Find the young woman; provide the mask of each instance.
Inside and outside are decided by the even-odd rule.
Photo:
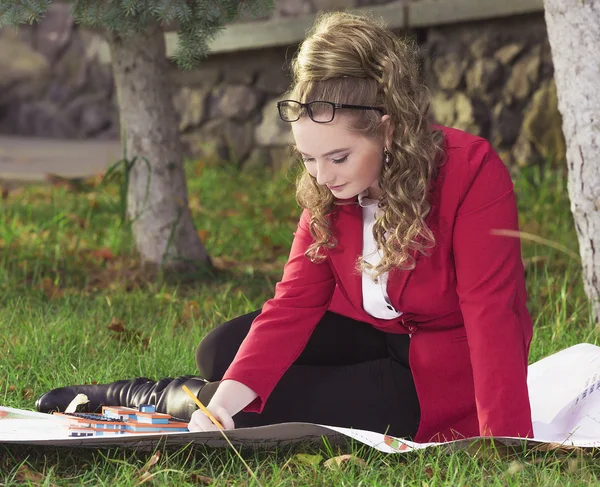
[[[281,282],[262,310],[231,320],[209,333],[197,348],[198,376],[154,381],[143,378],[97,386],[79,386],[56,389],[39,398],[39,410],[63,409],[78,391],[87,394],[93,408],[106,404],[134,406],[146,402],[157,404],[159,410],[190,420],[189,429],[196,431],[216,429],[180,389],[186,383],[228,429],[292,421],[304,421],[378,431],[422,441],[435,441],[482,435],[532,436],[532,426],[526,378],[532,325],[528,311],[519,239],[499,237],[497,230],[518,228],[513,186],[508,171],[486,140],[460,131],[428,124],[428,92],[419,80],[417,50],[369,18],[343,13],[321,15],[309,37],[303,42],[293,62],[293,85],[288,95],[277,104],[280,117],[291,125],[296,149],[306,168],[296,187],[302,213]]]

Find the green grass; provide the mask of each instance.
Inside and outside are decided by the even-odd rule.
[[[240,173],[232,166],[189,163],[188,167],[191,210],[209,253],[228,269],[213,277],[182,285],[147,279],[139,267],[128,226],[121,224],[118,184],[92,185],[79,192],[65,186],[29,187],[9,194],[0,211],[0,404],[33,410],[35,398],[54,386],[95,381],[103,382],[143,375],[154,378],[195,373],[194,354],[196,345],[208,331],[224,321],[256,309],[271,296],[288,253],[299,212],[294,201],[291,175],[269,172]],[[242,453],[263,486],[325,485],[496,486],[514,485],[597,486],[600,467],[591,455],[582,451],[522,452],[485,446],[449,454],[439,450],[388,456],[357,444],[343,449],[325,444]],[[598,341],[581,281],[581,267],[577,259],[546,245],[523,240],[530,310],[536,324],[530,358],[532,362],[575,343]],[[0,485],[138,485],[141,470],[151,454],[123,450],[93,451],[13,448],[0,449]],[[565,176],[527,168],[516,180],[522,230],[545,238],[577,253],[577,241],[569,208]],[[242,463],[231,451],[187,448],[179,451],[163,451],[159,462],[148,470],[153,476],[146,485],[255,485]],[[303,462],[298,453],[320,454],[323,460],[347,451],[366,461],[366,466],[355,464],[336,470]],[[107,327],[113,319],[121,321],[134,338],[124,341]]]

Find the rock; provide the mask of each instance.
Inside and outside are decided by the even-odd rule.
[[[289,89],[291,82],[291,78],[283,68],[275,67],[269,69],[263,70],[259,73],[255,86],[258,89],[271,96],[274,95],[281,95]]]
[[[221,82],[223,77],[221,70],[215,67],[201,65],[196,68],[188,70],[182,70],[173,64],[170,64],[169,69],[169,77],[176,86],[182,87],[187,86],[191,88],[202,88],[207,90],[211,90]]]
[[[460,52],[451,52],[437,58],[433,62],[432,67],[440,88],[447,90],[457,90],[461,84],[465,71],[468,65],[468,60]]]
[[[558,101],[555,81],[552,79],[544,82],[540,88],[535,92],[528,107],[525,112],[523,122],[522,130],[525,138],[532,143],[537,151],[545,161],[551,160],[561,162],[566,159],[566,145],[562,129],[562,118],[558,108]]]
[[[518,166],[522,167],[540,164],[543,160],[534,148],[532,143],[527,138],[522,131],[512,149],[512,159]]]
[[[268,167],[277,170],[289,168],[297,161],[297,158],[293,156],[292,151],[290,146],[274,146],[270,147],[258,147],[254,148],[247,160],[243,166],[243,170],[255,170],[261,168]]]
[[[79,136],[84,137],[88,137],[95,136],[104,131],[114,124],[113,115],[110,104],[107,103],[106,94],[102,93],[90,93],[79,96],[71,101],[64,111],[65,115],[70,119],[75,126],[79,127]]]
[[[60,106],[45,101],[24,102],[19,107],[16,125],[16,134],[43,137],[68,138],[77,138],[79,134],[79,129]]]
[[[50,65],[45,57],[24,44],[7,38],[8,39],[0,39],[0,105],[15,101],[15,99],[25,99],[30,98],[41,99],[50,75]]]
[[[280,17],[295,17],[305,15],[311,13],[313,10],[313,6],[309,0],[279,0],[275,2],[275,16]]]
[[[469,43],[469,50],[472,56],[477,59],[485,58],[490,56],[499,42],[497,34],[488,28],[476,34],[476,38]],[[469,36],[474,34],[470,32],[467,28],[465,34]]]
[[[64,101],[72,99],[82,92],[93,92],[101,89],[108,83],[112,84],[112,73],[108,81],[102,78],[99,72],[101,68],[96,61],[97,67],[95,70],[92,66],[93,62],[87,59],[85,46],[82,38],[78,35],[74,35],[71,40],[68,46],[60,58],[52,67],[52,84],[56,85],[53,89],[53,97],[57,102],[61,99],[67,98]]]
[[[482,59],[476,59],[467,73],[466,78],[467,93],[470,95],[477,95],[487,99],[491,96],[494,90],[495,86],[502,78],[503,73],[502,66],[499,62],[492,58],[486,58]]]
[[[370,6],[383,4],[390,3],[390,0],[356,0],[356,6],[360,7],[361,6]]]
[[[253,127],[252,123],[248,123],[242,124],[231,121],[227,121],[223,127],[222,133],[228,148],[228,160],[240,164],[245,160],[253,147],[254,139]]]
[[[432,112],[435,119],[439,124],[448,126],[460,129],[479,136],[480,130],[475,118],[474,109],[472,104],[468,97],[463,93],[457,92],[452,95],[447,95],[440,91],[436,91],[432,98]]]
[[[179,117],[179,128],[182,132],[198,126],[206,119],[206,105],[208,90],[204,89],[198,89],[183,87],[174,95],[174,104]]]
[[[182,139],[187,146],[187,152],[195,157],[204,158],[210,160],[229,161],[233,161],[241,164],[251,151],[254,142],[253,137],[252,123],[241,124],[230,120],[222,119],[209,121],[199,128],[193,131],[182,135]]]
[[[262,121],[255,129],[254,137],[258,145],[267,146],[284,146],[293,142],[290,124],[282,121],[277,113],[276,102],[279,98],[274,98],[267,101],[264,106],[262,114]]]
[[[223,74],[223,80],[225,84],[240,85],[252,85],[256,77],[256,72],[247,64],[242,65],[235,63],[233,63],[225,67]]]
[[[61,55],[69,43],[72,35],[75,23],[74,19],[70,13],[70,5],[66,3],[59,3],[53,2],[49,7],[44,17],[35,30],[36,34],[36,38],[35,42],[36,50],[46,56],[51,63],[55,62]]]
[[[348,8],[355,7],[360,0],[312,0],[314,10],[318,12],[322,11],[339,10]]]
[[[494,58],[500,62],[505,65],[511,65],[515,59],[524,49],[524,44],[520,43],[512,43],[499,48],[494,54]]]
[[[252,170],[265,167],[271,167],[272,162],[270,153],[269,148],[260,146],[258,147],[254,147],[251,152],[247,159],[243,165],[243,170]]]
[[[533,88],[538,81],[540,73],[541,55],[541,46],[537,45],[531,51],[516,62],[513,67],[504,89],[503,94],[505,98],[508,102],[525,100],[530,94]]]
[[[270,167],[276,170],[281,170],[285,168],[289,168],[293,164],[296,159],[291,155],[291,151],[290,146],[274,146],[269,148],[270,162]]]
[[[259,96],[257,92],[251,88],[241,85],[223,85],[213,92],[214,102],[214,109],[216,109],[216,117],[211,115],[211,118],[222,116],[236,120],[246,120],[258,106],[259,102]]]
[[[499,102],[493,110],[493,131],[492,142],[495,147],[506,146],[512,146],[515,142],[519,134],[521,128],[522,118],[521,110],[517,107],[511,107]]]

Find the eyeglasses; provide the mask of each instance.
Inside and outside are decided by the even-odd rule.
[[[349,109],[376,110],[383,114],[384,110],[379,107],[346,104],[342,104],[324,101],[314,101],[307,103],[303,103],[293,100],[284,100],[276,102],[279,113],[281,119],[286,122],[293,122],[298,121],[304,108],[305,108],[309,116],[314,122],[321,123],[327,123],[332,121],[335,115],[336,109]]]

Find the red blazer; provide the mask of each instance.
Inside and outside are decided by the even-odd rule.
[[[259,412],[278,381],[300,354],[321,317],[328,310],[368,323],[385,332],[412,334],[409,359],[421,408],[421,422],[414,441],[423,442],[483,435],[532,437],[531,413],[526,380],[529,346],[532,336],[532,322],[526,306],[526,293],[519,238],[494,235],[493,229],[518,230],[517,208],[509,172],[486,140],[454,129],[439,127],[446,134],[446,159],[432,188],[431,196],[432,210],[425,220],[436,237],[436,245],[429,256],[416,254],[416,267],[413,271],[391,270],[386,288],[394,307],[404,312],[399,318],[388,320],[374,318],[363,309],[361,276],[354,271],[356,258],[362,254],[362,208],[357,204],[336,206],[331,220],[339,245],[328,251],[325,263],[315,264],[303,255],[313,240],[308,229],[310,216],[306,210],[302,214],[281,282],[277,284],[274,298],[266,302],[223,379],[235,379],[253,389],[259,397],[244,410]]]

